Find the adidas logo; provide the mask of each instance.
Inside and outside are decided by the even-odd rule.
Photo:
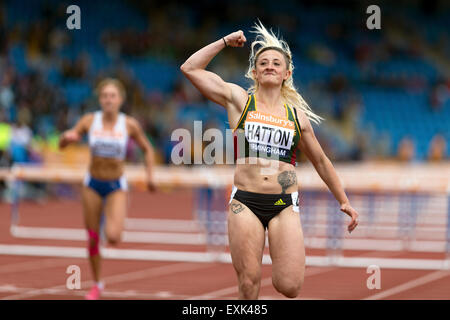
[[[284,205],[287,203],[284,203],[282,199],[280,199],[273,205]]]

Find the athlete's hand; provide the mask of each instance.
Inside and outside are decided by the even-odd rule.
[[[226,42],[227,46],[234,47],[243,47],[245,42],[246,42],[246,38],[244,35],[243,31],[239,30],[239,31],[234,32],[224,37],[224,38]]]
[[[147,187],[148,191],[153,192],[157,191],[156,190],[156,185],[153,179],[154,178],[147,178]]]
[[[80,138],[79,134],[75,131],[70,130],[63,133],[61,138],[59,142],[59,146],[61,149],[65,147],[70,143],[74,142],[78,142],[80,139]]]
[[[349,203],[345,203],[341,205],[340,210],[345,213],[351,217],[351,221],[348,226],[348,230],[350,234],[354,229],[355,229],[359,222],[359,218],[358,220],[359,215],[355,209],[353,209]]]

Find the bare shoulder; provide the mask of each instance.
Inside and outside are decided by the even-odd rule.
[[[126,121],[127,125],[138,126],[139,124],[138,120],[135,118],[131,116],[125,115],[126,119]]]
[[[83,121],[93,121],[95,113],[93,112],[88,112],[90,113],[86,113],[82,118]]]
[[[126,123],[127,129],[131,132],[135,133],[142,130],[139,122],[136,118],[126,115]]]
[[[89,113],[84,114],[78,122],[75,128],[79,131],[85,131],[89,130],[89,129],[92,124],[94,118],[94,114],[93,112],[89,112]]]

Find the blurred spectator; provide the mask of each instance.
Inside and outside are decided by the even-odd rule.
[[[6,12],[5,7],[3,3],[0,3],[0,55],[4,55],[6,53],[7,47],[7,32],[5,26]]]
[[[10,167],[10,159],[8,151],[11,137],[11,126],[8,124],[4,115],[4,110],[0,109],[0,168],[5,167]],[[0,181],[0,201],[2,201],[4,190],[6,190],[6,182],[1,180]]]
[[[368,158],[368,138],[367,136],[362,134],[363,133],[358,133],[356,136],[356,143],[352,150],[350,154],[350,160],[353,161],[360,161],[367,160]]]
[[[69,79],[73,80],[77,80],[86,79],[90,62],[88,53],[83,54],[79,55],[75,61],[72,61],[68,59],[65,59],[62,64],[62,73],[63,77]]]
[[[431,89],[429,98],[430,102],[430,107],[435,111],[439,111],[445,103],[449,97],[450,95],[448,88],[444,81],[438,81]]]
[[[57,5],[43,0],[35,0],[32,12],[24,13],[34,18],[24,20],[20,18],[23,8],[14,1],[0,2],[0,110],[7,121],[14,122],[26,112],[32,120],[16,127],[19,137],[26,137],[30,128],[35,139],[47,143],[78,120],[82,113],[98,110],[97,100],[91,92],[99,78],[114,76],[123,82],[127,91],[127,100],[121,110],[139,119],[161,159],[170,164],[171,132],[178,127],[190,128],[192,122],[208,111],[209,119],[222,129],[225,121],[217,106],[211,108],[204,97],[183,77],[174,76],[183,61],[202,46],[239,28],[245,31],[248,41],[245,48],[224,50],[211,61],[208,69],[217,73],[225,80],[247,87],[248,83],[242,76],[248,65],[248,45],[253,39],[250,29],[255,17],[260,17],[265,25],[282,34],[291,47],[295,67],[294,76],[301,93],[314,111],[325,117],[327,122],[317,128],[317,134],[330,157],[343,161],[396,156],[386,141],[397,146],[399,137],[410,133],[406,127],[386,118],[385,108],[374,109],[380,105],[392,107],[392,114],[402,112],[400,107],[417,102],[416,109],[429,107],[439,113],[445,112],[450,89],[450,80],[440,71],[445,69],[436,58],[430,66],[429,56],[442,56],[445,63],[449,51],[448,30],[443,23],[448,7],[438,7],[434,12],[434,25],[430,29],[418,4],[411,4],[403,19],[394,14],[396,8],[383,1],[383,29],[367,33],[351,15],[352,5],[328,6],[303,5],[291,0],[272,7],[269,16],[266,1],[259,4],[234,0],[210,2],[201,1],[189,6],[168,0],[163,3],[137,0],[113,1],[118,10],[105,10],[100,18],[95,17],[95,1],[83,4],[83,29],[69,32],[63,23],[67,17],[65,3]],[[419,124],[412,112],[408,123],[418,127],[416,131],[427,135],[436,121],[422,116]],[[177,68],[169,72],[138,72],[145,70],[158,70],[160,63]],[[428,156],[421,143],[412,153],[421,159]],[[406,158],[412,158],[410,145],[399,148]],[[155,89],[165,79],[172,79],[168,89]],[[439,125],[450,125],[444,113]],[[138,158],[130,144],[130,160]],[[400,92],[395,98],[389,96],[391,92]],[[372,94],[377,94],[373,99],[365,99]],[[367,134],[372,126],[375,134]],[[414,24],[407,23],[410,18],[415,20]],[[14,15],[5,14],[16,10]]]
[[[438,162],[446,159],[446,148],[447,150],[446,142],[443,136],[439,134],[436,134],[431,141],[430,146],[428,152],[428,160],[431,162]]]
[[[410,138],[406,137],[400,141],[398,148],[397,155],[397,159],[402,162],[409,162],[413,161],[415,154],[415,147],[414,143]]]
[[[29,158],[29,148],[31,141],[32,137],[32,133],[31,129],[27,125],[30,120],[30,113],[28,109],[22,109],[19,113],[18,118],[18,122],[12,126],[11,138],[10,143],[10,152],[13,163],[19,163],[28,162]]]
[[[10,142],[11,138],[11,125],[7,122],[4,111],[0,109],[0,167],[2,167],[9,166],[10,162],[9,151]]]
[[[5,111],[9,118],[9,115],[10,111],[13,106],[15,97],[12,87],[13,76],[11,70],[7,70],[3,75],[0,85],[0,109],[6,110]]]

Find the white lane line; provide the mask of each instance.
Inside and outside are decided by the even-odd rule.
[[[423,276],[394,287],[383,291],[379,293],[369,296],[362,300],[376,300],[383,299],[390,296],[400,293],[413,288],[429,283],[445,277],[450,276],[450,271],[436,271]]]
[[[22,262],[3,265],[0,266],[0,273],[14,273],[21,272],[30,271],[38,269],[41,270],[45,268],[49,268],[56,267],[64,265],[69,265],[68,261],[62,258],[52,258],[48,259],[41,259]]]
[[[179,263],[166,265],[127,273],[109,276],[102,279],[105,283],[105,286],[125,282],[138,280],[148,278],[152,278],[181,272],[185,272],[205,268],[211,267],[211,265],[205,264]],[[33,290],[19,294],[4,297],[0,300],[6,300],[25,299],[47,293],[52,290],[57,289],[65,289],[69,292],[72,291],[67,289],[65,284],[64,284],[46,288]],[[94,281],[90,280],[88,281],[83,281],[81,284],[82,287],[88,287],[92,285]]]
[[[35,288],[31,288],[17,287],[16,285],[12,284],[3,284],[5,285],[0,285],[0,293],[17,293],[24,292],[32,290],[36,290]]]
[[[154,292],[146,292],[131,290],[120,291],[104,290],[102,293],[102,298],[116,298],[120,299],[127,298],[153,299],[158,298],[162,298],[183,299],[187,297],[187,295],[182,295],[174,294],[170,292],[166,291]],[[23,288],[12,285],[6,284],[8,285],[0,285],[0,293],[21,293],[29,291],[33,291],[42,290],[42,295],[55,295],[62,296],[60,295],[71,296],[83,296],[88,293],[88,290],[72,290],[51,288],[47,289],[29,288]]]
[[[150,292],[146,292],[131,290],[120,291],[104,290],[102,293],[102,299],[108,298],[115,299],[143,299],[147,300],[152,299],[175,299],[180,300],[189,298],[191,296],[184,294],[175,294],[169,291]],[[66,296],[70,299],[75,296],[82,297],[89,291],[85,290],[77,290],[55,289],[47,289],[42,292],[42,295],[47,295]],[[40,290],[36,288],[22,288],[11,285],[0,286],[0,293],[19,293],[32,290]],[[277,300],[281,298],[278,296],[272,296],[266,295],[259,298],[261,300]],[[322,300],[321,298],[311,297],[301,297],[300,300]],[[236,300],[236,297],[226,296],[219,298],[222,300]],[[215,297],[210,297],[208,298],[212,299]]]
[[[238,286],[237,285],[227,288],[221,289],[197,296],[192,297],[187,300],[198,300],[216,298],[225,295],[234,294],[238,293]],[[338,267],[334,266],[330,267],[329,265],[323,267],[320,269],[312,269],[306,268],[305,273],[305,277],[312,276],[324,273],[338,269]],[[272,284],[272,277],[268,277],[261,280],[260,288]],[[364,254],[369,257],[372,255],[376,255],[379,254],[375,251],[366,253]],[[315,257],[306,256],[307,267],[309,264],[310,260]],[[392,256],[400,254],[401,253],[393,253],[391,252],[387,255]],[[306,298],[300,297],[298,299],[304,299]]]
[[[238,287],[239,286],[235,285],[230,287],[210,292],[200,295],[191,297],[186,300],[201,300],[212,299],[220,297],[225,295],[238,294]],[[327,268],[323,269],[305,269],[305,277],[327,272],[336,269],[334,268]],[[272,277],[266,277],[261,280],[260,288],[272,284]]]

